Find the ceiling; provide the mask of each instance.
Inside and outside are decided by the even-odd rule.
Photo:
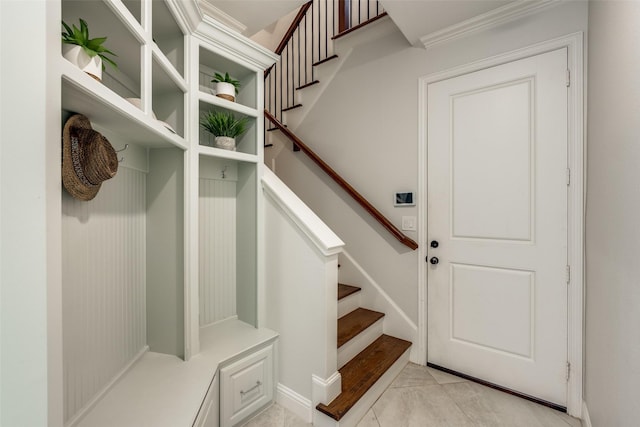
[[[411,44],[415,46],[421,46],[420,38],[448,27],[514,2],[513,0],[379,0],[391,18]],[[251,36],[275,23],[278,19],[286,15],[309,0],[199,0],[205,12],[214,16],[218,10],[232,18],[229,22],[235,21],[236,25],[231,25],[246,36]],[[514,0],[520,3],[524,0]]]
[[[410,43],[415,46],[421,46],[420,38],[424,36],[482,14],[512,2],[514,0],[379,0],[382,5]]]
[[[219,10],[233,18],[245,27],[241,32],[246,36],[250,36],[267,27],[279,19],[308,1],[309,0],[201,0],[201,3],[205,3]],[[205,13],[208,13],[208,8],[204,7]]]

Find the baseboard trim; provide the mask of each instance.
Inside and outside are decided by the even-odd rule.
[[[582,424],[583,427],[592,427],[592,425],[587,407],[587,405],[585,401],[583,401],[582,408],[581,420]]]
[[[308,399],[289,388],[278,382],[276,389],[276,402],[283,407],[301,418],[309,424],[312,420],[312,405],[311,400]]]

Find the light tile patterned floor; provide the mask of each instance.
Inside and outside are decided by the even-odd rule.
[[[545,407],[439,371],[409,363],[359,423],[357,427],[537,427],[581,427],[580,421],[567,415]],[[287,410],[275,404],[248,422],[244,427],[307,427],[311,426]]]

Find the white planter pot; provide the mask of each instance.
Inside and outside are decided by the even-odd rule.
[[[224,82],[217,82],[216,85],[216,96],[226,99],[230,101],[235,101],[235,87],[233,84]]]
[[[224,136],[217,136],[219,137],[215,137],[215,143],[216,147],[228,150],[235,151],[236,151],[236,143],[235,138],[228,137]]]
[[[102,80],[102,59],[98,56],[91,57],[87,55],[83,48],[77,45],[63,43],[62,50],[63,57],[91,76],[100,81]]]

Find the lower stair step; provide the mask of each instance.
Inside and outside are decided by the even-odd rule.
[[[342,385],[342,392],[329,405],[321,404],[317,405],[316,409],[335,420],[339,421],[403,354],[411,346],[410,342],[383,334],[374,342],[340,369]]]
[[[384,316],[384,313],[374,311],[363,308],[359,308],[338,319],[337,336],[337,347],[339,348],[347,342],[372,325]]]

